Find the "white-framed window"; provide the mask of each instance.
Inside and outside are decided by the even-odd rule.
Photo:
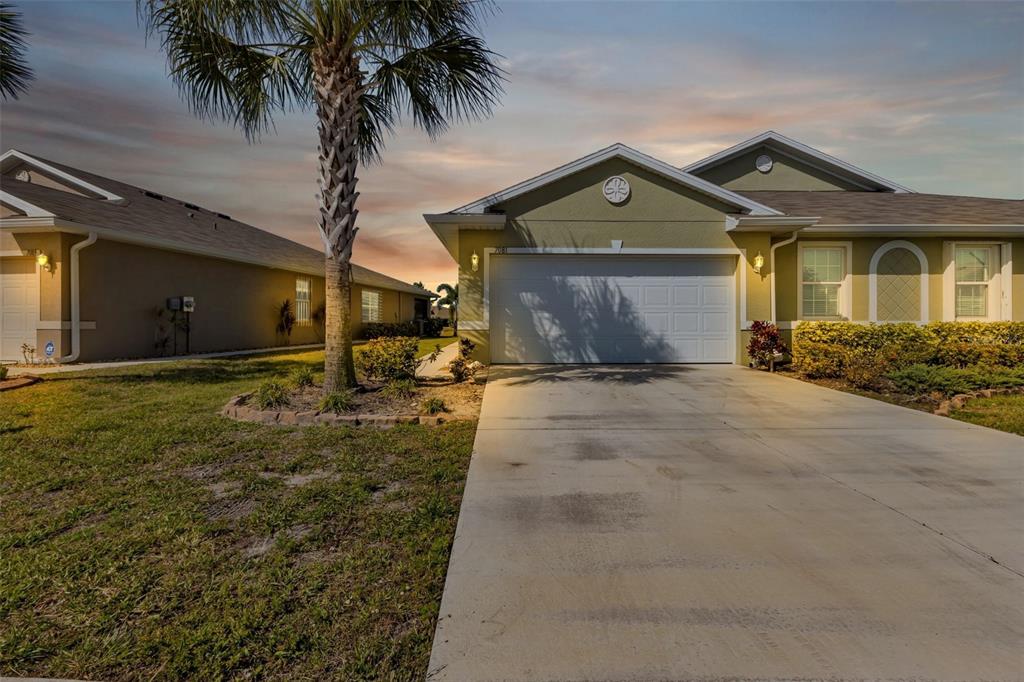
[[[999,300],[1000,268],[1000,253],[998,244],[971,244],[955,244],[953,269],[954,277],[954,315],[956,319],[973,320],[1000,320]]]
[[[851,249],[849,243],[819,242],[799,243],[799,319],[821,319],[828,320],[851,319],[850,267]]]
[[[361,318],[362,322],[383,322],[383,298],[381,292],[377,291],[363,289],[361,295]]]
[[[295,304],[295,316],[297,324],[307,324],[311,323],[311,278],[301,276],[296,278]]]

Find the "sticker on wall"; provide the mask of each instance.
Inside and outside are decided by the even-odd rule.
[[[52,357],[55,351],[55,344],[51,341],[45,345],[44,350],[46,357]]]

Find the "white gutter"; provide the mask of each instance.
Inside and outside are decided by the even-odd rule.
[[[796,229],[790,237],[771,246],[769,258],[770,280],[770,303],[771,321],[774,325],[778,323],[776,305],[776,284],[775,253],[778,248],[792,243],[796,241],[800,229]]]
[[[80,298],[80,278],[79,251],[95,243],[98,237],[95,231],[89,233],[88,238],[75,244],[70,248],[70,262],[71,334],[71,353],[60,358],[58,362],[65,363],[75,362],[79,358],[81,347],[81,321]]]

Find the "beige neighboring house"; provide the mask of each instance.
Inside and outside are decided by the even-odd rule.
[[[0,361],[21,360],[23,345],[35,348],[36,358],[62,362],[103,360],[320,343],[323,339],[322,323],[316,322],[324,304],[324,255],[318,251],[199,206],[11,149],[0,160]],[[355,338],[359,338],[363,323],[408,321],[427,318],[434,293],[356,265],[352,301]],[[289,299],[297,320],[290,335],[276,332],[281,304]]]
[[[1024,320],[1024,201],[922,194],[770,130],[681,169],[619,143],[446,213],[424,217],[459,266],[459,333],[477,342],[478,359],[497,363],[652,362],[742,362],[752,320],[775,320],[786,333],[806,319],[922,323],[939,320]]]

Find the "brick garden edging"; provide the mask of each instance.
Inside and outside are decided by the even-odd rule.
[[[399,424],[414,424],[437,425],[445,422],[444,417],[439,415],[376,415],[358,414],[354,415],[323,412],[315,410],[300,411],[286,410],[261,410],[250,406],[245,403],[252,394],[246,393],[232,397],[221,411],[221,415],[238,420],[271,425],[294,426],[321,424],[327,424],[389,428]]]
[[[971,400],[979,398],[988,398],[999,395],[1020,394],[1024,394],[1024,387],[1011,387],[1008,388],[983,389],[963,394],[958,394],[947,400],[943,400],[933,413],[940,416],[949,416],[951,409],[959,409],[963,407]]]

